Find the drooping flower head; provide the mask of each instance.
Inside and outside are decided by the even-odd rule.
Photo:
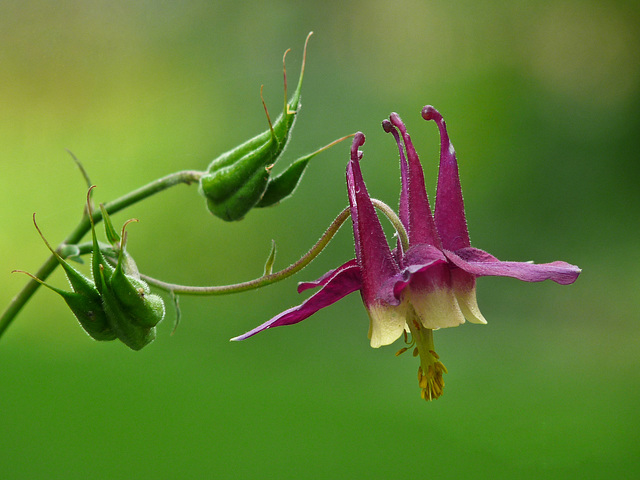
[[[320,287],[318,291],[300,305],[285,311],[258,327],[232,340],[242,340],[271,327],[294,324],[306,319],[318,310],[334,303],[349,293],[359,290],[370,319],[369,336],[372,348],[390,344],[403,335],[409,345],[398,352],[414,347],[414,355],[421,357],[418,376],[422,397],[429,401],[442,395],[444,384],[442,376],[446,369],[434,350],[433,329],[458,326],[466,320],[476,323],[487,323],[476,305],[475,278],[486,275],[509,276],[531,282],[550,279],[560,284],[573,284],[580,272],[578,267],[560,261],[537,265],[526,262],[503,262],[483,251],[470,246],[455,153],[441,115],[430,105],[422,110],[423,118],[437,122],[441,139],[440,166],[434,216],[431,211],[420,161],[404,124],[395,112],[383,124],[384,130],[394,136],[399,149],[402,188],[400,193],[399,218],[408,238],[406,243],[401,242],[391,251],[365,185],[360,167],[362,153],[357,149],[364,144],[365,136],[359,132],[354,138],[347,170],[347,184],[353,228],[356,258],[329,272],[314,282],[300,283],[298,291]]]

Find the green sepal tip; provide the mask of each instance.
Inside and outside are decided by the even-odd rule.
[[[115,339],[116,335],[111,329],[103,309],[100,295],[93,281],[86,277],[66,262],[58,252],[51,247],[37,224],[34,213],[33,218],[34,226],[47,247],[62,267],[73,291],[68,292],[50,285],[29,273],[24,272],[32,278],[61,296],[65,301],[87,334],[96,340],[102,341]]]
[[[262,208],[275,205],[281,201],[291,196],[297,187],[311,158],[316,154],[312,154],[301,158],[292,163],[287,169],[277,176],[273,178],[268,182],[267,187],[260,201],[256,204],[256,208]]]
[[[265,264],[264,269],[263,276],[266,276],[272,274],[276,255],[276,245],[275,240],[272,240],[272,244],[271,248],[270,253]]]
[[[296,160],[284,171],[274,178],[270,179],[265,192],[261,199],[255,206],[260,208],[272,206],[291,196],[299,184],[309,162],[313,157],[348,138],[354,136],[351,134],[336,140],[321,148]]]

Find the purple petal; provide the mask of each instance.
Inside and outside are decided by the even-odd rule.
[[[387,279],[395,275],[399,270],[395,260],[392,255],[387,241],[363,180],[359,162],[361,155],[357,150],[365,141],[364,135],[360,132],[355,135],[351,150],[351,159],[347,167],[347,183],[354,234],[357,261],[361,271],[362,279],[362,297],[367,308],[375,302],[377,292]]]
[[[337,271],[353,266],[357,266],[357,263],[355,259],[352,259],[347,262],[341,266],[335,269],[329,271],[322,276],[318,279],[314,281],[306,282],[299,282],[297,289],[298,293],[302,293],[304,291],[308,289],[316,288],[324,285],[329,282],[336,273],[340,273]]]
[[[408,167],[403,148],[397,129],[392,125],[390,121],[385,119],[382,123],[384,131],[392,134],[398,146],[401,172],[401,189],[398,214],[402,223],[407,231],[409,228],[409,216],[408,183]]]
[[[467,247],[454,252],[444,250],[446,256],[453,264],[467,272],[476,276],[507,276],[530,282],[537,282],[549,279],[557,283],[565,285],[573,283],[582,270],[576,266],[560,261],[543,264],[536,264],[525,262],[519,262],[501,261],[486,252],[472,247]]]
[[[358,148],[364,144],[365,140],[365,136],[361,132],[357,132],[352,142],[350,156],[350,160],[347,167],[347,182],[348,194],[351,205],[352,190],[356,191],[353,182],[353,173],[351,173],[351,164],[353,163],[359,166],[359,161],[362,156],[362,152],[358,151]],[[356,259],[360,262],[361,250],[359,228],[358,209],[351,206],[350,210],[354,234],[354,244],[356,255]],[[350,183],[350,173],[351,175],[351,183]]]
[[[261,325],[242,335],[231,339],[233,341],[238,341],[243,340],[269,328],[299,323],[323,308],[332,304],[349,294],[360,289],[362,285],[359,266],[349,263],[333,271],[333,275],[325,281],[323,287],[317,292],[306,300],[300,305],[289,309],[283,312]]]
[[[399,296],[401,291],[406,288],[402,299],[407,299],[420,319],[420,323],[426,328],[433,329],[457,326],[464,322],[464,318],[457,301],[453,288],[451,272],[447,259],[442,251],[431,245],[418,245],[410,248],[403,260],[403,279],[395,284],[395,294]]]
[[[436,199],[434,216],[437,229],[444,248],[452,251],[471,246],[465,217],[464,206],[455,151],[449,137],[443,117],[434,107],[427,105],[422,109],[422,115],[425,120],[434,120],[437,124],[440,135],[440,160],[438,181],[436,193]]]
[[[435,265],[447,263],[447,260],[442,251],[431,245],[422,244],[411,247],[403,258],[403,267],[401,272],[390,280],[379,293],[380,298],[390,303],[391,296],[400,299],[401,292],[410,284],[415,274],[425,272]]]
[[[408,159],[408,183],[402,187],[407,193],[409,208],[408,232],[410,244],[430,244],[440,248],[441,244],[432,215],[426,190],[423,171],[419,158],[404,124],[400,118],[395,112],[390,115],[390,120],[393,125],[398,128],[403,138]]]

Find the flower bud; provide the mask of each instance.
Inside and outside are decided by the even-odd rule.
[[[101,296],[93,282],[76,270],[63,259],[58,252],[53,249],[44,236],[36,223],[34,214],[33,219],[36,229],[47,246],[64,270],[73,291],[69,292],[59,289],[48,284],[31,274],[24,272],[43,285],[60,295],[65,301],[85,331],[94,339],[100,341],[114,340],[117,336],[112,329],[103,308]]]
[[[134,350],[139,350],[155,339],[156,331],[155,326],[164,318],[165,310],[164,303],[161,297],[150,293],[149,287],[141,278],[134,260],[126,251],[126,227],[133,219],[124,224],[121,238],[114,229],[106,209],[100,205],[107,237],[118,257],[115,268],[107,261],[103,253],[109,249],[101,246],[97,239],[90,201],[91,187],[87,196],[87,211],[90,222],[93,247],[91,265],[93,280],[86,277],[69,265],[56,250],[54,250],[43,235],[34,219],[34,225],[45,243],[65,272],[73,291],[67,292],[47,284],[31,274],[24,272],[35,280],[62,296],[86,332],[95,340],[113,340],[117,338]],[[77,247],[67,250],[78,251]]]
[[[126,234],[123,230],[122,242],[120,246],[117,265],[110,279],[110,286],[116,298],[127,311],[132,321],[142,327],[150,328],[156,326],[164,317],[165,312],[164,303],[161,297],[150,293],[150,289],[146,282],[141,280],[133,258],[125,250]]]
[[[18,270],[14,271],[25,273],[35,280],[51,290],[57,293],[64,299],[68,306],[83,328],[93,339],[100,341],[108,341],[116,339],[116,335],[112,330],[102,306],[101,298],[93,286],[87,290],[80,290],[76,292],[68,292],[49,285],[31,274]]]
[[[163,300],[157,295],[151,294],[148,285],[141,280],[135,263],[130,255],[126,251],[126,243],[127,235],[125,229],[128,224],[135,220],[127,221],[123,227],[121,237],[116,233],[106,209],[101,205],[102,212],[107,238],[118,253],[118,258],[115,268],[108,263],[101,252],[95,232],[95,227],[92,221],[92,235],[94,247],[92,262],[92,269],[97,290],[100,292],[103,308],[110,326],[120,340],[134,350],[139,350],[155,339],[156,332],[155,327],[164,317],[165,312]]]
[[[260,202],[271,184],[270,177],[271,169],[284,150],[288,141],[294,124],[295,116],[300,106],[301,89],[306,56],[307,36],[299,82],[291,100],[287,100],[287,88],[286,69],[284,69],[284,86],[285,100],[283,112],[272,125],[265,105],[269,129],[218,157],[209,166],[207,172],[200,180],[200,192],[206,197],[208,209],[215,215],[227,221],[241,220],[248,212]],[[308,160],[297,166],[288,174],[286,178],[295,180],[291,189],[285,196],[289,195],[299,180]],[[275,199],[268,204],[275,203],[283,198],[276,191]]]
[[[156,333],[155,327],[144,327],[139,324],[133,312],[124,305],[111,286],[109,279],[106,278],[104,269],[102,269],[100,278],[96,283],[102,284],[102,297],[104,309],[110,325],[117,336],[124,344],[134,350],[139,350],[150,343],[155,339]]]

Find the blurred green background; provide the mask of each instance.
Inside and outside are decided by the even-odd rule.
[[[30,220],[34,211],[47,238],[57,245],[78,222],[86,186],[65,149],[75,152],[97,186],[95,200],[108,201],[173,170],[204,169],[213,157],[267,127],[258,92],[261,84],[273,116],[282,105],[281,55],[289,47],[289,76],[296,82],[305,35],[312,29],[302,106],[290,147],[278,167],[340,136],[360,130],[367,134],[362,168],[371,194],[395,206],[400,177],[394,141],[380,129],[380,121],[395,110],[403,117],[422,157],[432,198],[437,174],[438,129],[419,118],[423,104],[433,104],[443,113],[458,154],[472,243],[505,260],[570,261],[584,270],[575,285],[528,284],[505,278],[481,278],[477,292],[488,326],[468,325],[435,333],[436,348],[449,370],[444,397],[430,404],[420,400],[414,357],[393,357],[400,344],[373,351],[366,338],[368,319],[356,294],[296,326],[272,330],[240,344],[227,341],[302,300],[295,290],[296,281],[312,279],[354,255],[349,225],[307,270],[273,287],[237,296],[181,299],[183,321],[172,337],[173,313],[161,324],[156,342],[137,354],[118,343],[94,343],[84,334],[60,298],[41,289],[0,341],[0,475],[4,478],[296,478],[630,478],[640,473],[639,350],[639,245],[640,9],[637,2],[360,1],[338,2],[112,2],[108,1],[0,2],[0,304],[3,308],[26,282],[11,269],[36,270],[48,255]],[[243,222],[227,224],[209,215],[195,187],[178,186],[114,216],[117,224],[133,216],[141,220],[130,229],[130,248],[143,272],[169,281],[198,284],[223,284],[260,276],[272,239],[278,243],[277,269],[292,263],[310,247],[347,202],[344,175],[349,146],[345,143],[314,159],[294,198],[273,209],[252,211]],[[67,282],[58,270],[49,280],[62,288]]]

